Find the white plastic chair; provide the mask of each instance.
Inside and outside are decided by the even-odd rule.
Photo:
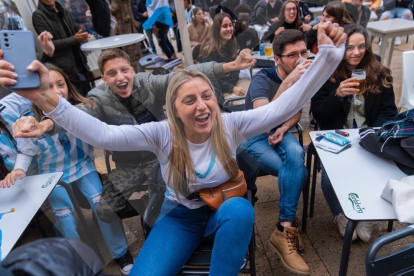
[[[414,108],[414,66],[413,68],[414,60],[414,50],[412,51],[406,51],[402,53],[402,66],[403,72],[401,97],[398,106],[399,109],[403,108],[412,109]]]

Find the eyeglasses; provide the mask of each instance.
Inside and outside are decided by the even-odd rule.
[[[309,55],[309,51],[305,50],[301,52],[290,53],[286,55],[277,55],[280,57],[286,57],[290,59],[292,59],[298,57],[300,58],[301,57],[307,58]]]
[[[295,7],[291,8],[286,8],[286,11],[289,12],[293,11],[297,11],[297,8]]]

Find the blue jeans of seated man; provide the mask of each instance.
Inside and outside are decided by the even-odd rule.
[[[128,249],[125,235],[120,220],[110,223],[103,223],[98,217],[96,213],[96,207],[98,206],[102,191],[102,184],[96,171],[93,171],[69,185],[77,185],[82,193],[87,199],[93,211],[97,218],[103,237],[113,259],[115,259],[124,255]],[[55,226],[65,238],[73,238],[80,239],[77,230],[77,225],[76,220],[73,214],[74,208],[69,196],[66,191],[62,186],[58,186],[53,190],[48,199],[56,218]]]
[[[334,217],[343,211],[335,192],[323,166],[322,165],[321,183],[321,187],[326,201]]]
[[[244,198],[236,197],[225,201],[216,212],[206,206],[196,209],[190,209],[176,202],[166,198],[161,209],[161,213],[143,246],[129,275],[134,276],[140,276],[149,275],[153,276],[176,275],[189,258],[203,237],[214,238],[214,243],[209,276],[224,275],[228,276],[237,275],[244,259],[253,230],[254,218],[253,206]]]
[[[307,171],[304,165],[304,152],[298,141],[294,135],[290,133],[286,133],[283,137],[282,142],[276,145],[269,145],[268,140],[269,134],[261,134],[253,137],[241,144],[241,147],[260,162],[260,170],[264,172],[278,177],[278,184],[280,196],[279,207],[279,221],[294,222],[300,195],[306,180],[307,175]],[[269,133],[273,134],[274,132]]]
[[[413,15],[411,10],[407,8],[397,7],[393,8],[395,9],[388,10],[383,12],[380,19],[381,21],[384,16],[388,16],[388,19],[399,18],[411,20],[413,20]],[[404,16],[406,14],[410,17],[405,18]]]

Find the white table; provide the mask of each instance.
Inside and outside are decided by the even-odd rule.
[[[371,36],[371,42],[374,36],[380,37],[382,42],[379,54],[384,65],[390,66],[394,45],[395,37],[400,36],[404,36],[414,34],[414,21],[397,18],[391,19],[372,22],[369,22],[367,26],[367,30]],[[387,46],[388,43],[388,48],[387,59],[385,54]]]
[[[314,146],[325,169],[345,215],[349,220],[344,239],[339,275],[346,275],[353,232],[357,221],[372,220],[376,221],[381,220],[396,220],[397,217],[391,204],[380,197],[383,189],[386,185],[389,179],[394,179],[398,180],[406,176],[392,161],[384,159],[363,149],[359,144],[360,139],[358,129],[350,129],[346,130],[350,135],[351,147],[342,152],[335,154]],[[315,143],[316,134],[322,134],[327,131],[314,131],[309,134],[313,143]]]
[[[320,6],[322,7],[311,7],[310,6],[309,11],[313,13],[314,17],[314,18],[318,18],[317,17],[322,15],[324,7],[325,6]]]
[[[369,22],[374,21],[376,21],[378,18],[377,14],[373,11],[371,11],[370,18],[369,17]]]
[[[144,40],[145,38],[144,34],[138,33],[134,33],[132,34],[126,34],[108,37],[100,39],[85,43],[81,45],[81,50],[84,51],[90,51],[107,49],[112,48],[116,48],[133,44]]]
[[[0,256],[0,260],[2,260],[6,257],[20,237],[41,206],[62,176],[63,172],[59,172],[55,173],[47,174],[25,177],[24,179],[17,181],[14,185],[9,188],[0,188],[0,212],[10,211],[12,207],[16,211],[12,213],[4,214],[0,222],[0,228],[2,231],[2,243],[1,248],[2,256]]]

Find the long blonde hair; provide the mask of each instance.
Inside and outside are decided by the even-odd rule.
[[[201,78],[208,84],[213,92],[213,96],[216,102],[217,100],[214,94],[214,90],[212,85],[208,78],[199,71],[192,69],[184,69],[174,75],[167,89],[166,98],[166,105],[168,120],[172,137],[172,146],[169,157],[169,162],[168,175],[169,181],[173,186],[177,199],[179,193],[186,197],[190,193],[188,183],[196,179],[194,164],[190,154],[188,145],[184,130],[184,125],[180,118],[176,116],[176,111],[175,102],[180,88],[183,84],[196,78]],[[221,114],[217,104],[217,112],[213,122],[211,133],[211,137],[212,145],[218,159],[231,179],[237,178],[238,168],[237,163],[233,156],[229,145],[227,141],[225,131],[223,126]]]

